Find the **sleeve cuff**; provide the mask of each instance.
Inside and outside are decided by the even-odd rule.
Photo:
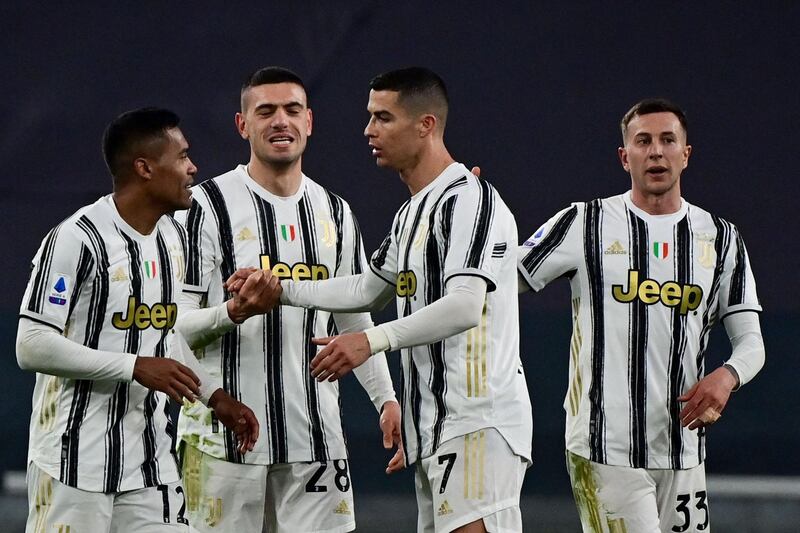
[[[377,326],[364,330],[370,346],[371,355],[389,350],[391,346],[390,340],[385,329],[380,326]]]

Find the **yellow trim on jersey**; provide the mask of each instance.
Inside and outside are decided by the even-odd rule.
[[[579,317],[580,305],[580,298],[572,299],[573,323],[573,332],[571,340],[570,351],[571,366],[573,371],[573,378],[569,388],[569,393],[568,395],[571,415],[576,416],[579,409],[582,392],[582,376],[581,376],[579,355],[582,344],[582,333],[580,327]]]
[[[486,396],[488,387],[487,356],[487,326],[488,322],[487,317],[487,306],[485,301],[483,308],[480,324],[477,326],[467,331],[466,354],[467,397],[481,397]]]
[[[481,429],[480,431],[464,435],[464,499],[482,499],[484,491],[485,446],[485,432]]]
[[[45,388],[45,393],[41,405],[39,416],[39,424],[42,429],[47,430],[52,430],[55,424],[57,405],[60,387],[60,379],[56,376],[48,376]]]
[[[47,516],[51,507],[53,487],[51,477],[43,471],[39,470],[39,477],[37,485],[37,490],[35,496],[35,507],[37,516],[34,528],[34,533],[46,533]]]

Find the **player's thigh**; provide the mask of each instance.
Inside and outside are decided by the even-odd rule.
[[[271,465],[267,479],[268,504],[267,515],[267,530],[272,533],[335,532],[352,531],[355,527],[353,492],[348,461],[344,459],[338,459],[325,462],[295,463]]]
[[[109,494],[85,491],[67,486],[40,469],[35,464],[29,463],[27,475],[29,510],[26,526],[26,533],[79,531],[108,532],[112,517],[113,495]]]
[[[189,533],[189,523],[186,513],[186,499],[183,487],[179,480],[171,483],[129,491],[117,493],[114,500],[110,533],[125,533],[134,531],[138,533],[176,533],[180,532]]]
[[[433,496],[430,484],[425,470],[422,465],[423,461],[416,462],[415,469],[415,490],[418,512],[418,520],[417,533],[433,533],[435,529]]]
[[[435,532],[449,531],[483,518],[488,531],[521,531],[522,526],[519,508],[519,497],[527,463],[513,452],[499,432],[491,427],[451,439],[440,445],[435,454],[422,460],[420,470],[426,476],[432,502],[428,512],[432,511]]]
[[[264,522],[264,503],[266,495],[266,480],[268,467],[264,465],[238,464],[219,459],[204,453],[189,445],[184,444],[182,448],[182,471],[183,483],[187,498],[187,513],[191,527],[201,532],[260,532]]]
[[[573,491],[584,533],[613,533],[620,532],[659,533],[659,520],[656,496],[656,483],[647,470],[607,465],[596,463],[567,451],[567,464]]]
[[[657,481],[658,502],[661,530],[670,533],[699,532],[708,533],[710,529],[710,522],[704,463],[693,468],[684,470],[672,470],[662,471],[654,475]]]

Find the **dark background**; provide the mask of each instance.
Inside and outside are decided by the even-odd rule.
[[[56,7],[0,6],[0,202],[3,226],[0,232],[0,415],[6,436],[0,451],[0,470],[24,470],[33,375],[18,370],[14,356],[16,316],[34,252],[47,229],[111,189],[98,145],[104,126],[121,111],[154,104],[177,110],[202,181],[247,160],[249,146],[236,135],[233,121],[240,83],[251,70],[272,64],[290,67],[305,78],[314,114],[314,130],[304,162],[304,172],[345,197],[359,216],[368,251],[378,245],[407,191],[394,173],[376,168],[363,137],[369,78],[382,71],[417,64],[433,68],[448,82],[452,105],[446,140],[453,156],[469,165],[479,163],[516,215],[522,240],[568,202],[621,193],[630,185],[617,160],[620,116],[637,100],[654,95],[672,98],[687,110],[693,155],[682,180],[684,198],[736,223],[746,240],[762,303],[767,365],[755,381],[735,394],[721,422],[709,432],[709,473],[800,475],[796,451],[800,445],[795,337],[800,321],[798,305],[798,122],[798,77],[800,10],[796,2],[761,2],[740,6],[724,2],[595,2],[352,2],[269,3],[139,2],[136,7],[85,1]],[[570,322],[567,283],[560,283],[538,295],[521,298],[522,348],[535,412],[534,467],[528,473],[526,491],[544,494],[567,494],[568,484],[563,465],[563,397],[566,390]],[[344,406],[357,490],[414,493],[410,479],[385,481],[375,413],[351,379],[345,381]],[[707,365],[714,368],[730,353],[723,329],[717,329]]]

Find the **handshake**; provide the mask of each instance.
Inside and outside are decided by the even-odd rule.
[[[234,323],[240,324],[250,317],[255,315],[267,313],[280,304],[280,297],[282,291],[279,278],[273,275],[271,271],[251,267],[237,269],[223,284],[224,289],[231,294],[231,298],[226,302],[228,314]]]

